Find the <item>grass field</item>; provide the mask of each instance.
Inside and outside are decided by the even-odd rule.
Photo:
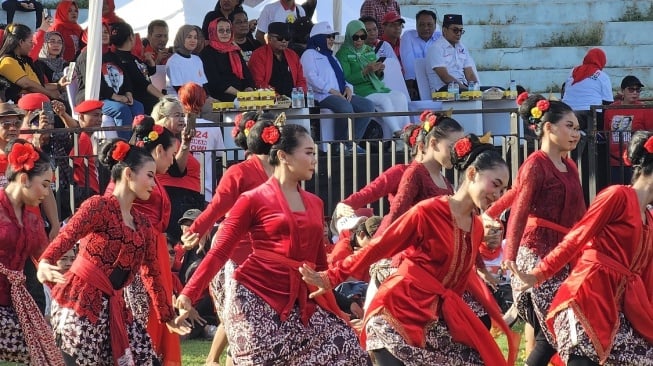
[[[182,362],[184,366],[203,366],[205,363],[206,357],[210,348],[211,342],[208,340],[187,340],[182,342]],[[504,353],[507,354],[507,349],[505,337],[500,337],[496,340]],[[523,366],[523,341],[522,341],[516,366]],[[514,327],[514,331],[521,333],[523,330],[523,325],[518,325]],[[17,365],[13,363],[0,362],[0,366]],[[224,355],[221,361],[222,366],[224,363]]]

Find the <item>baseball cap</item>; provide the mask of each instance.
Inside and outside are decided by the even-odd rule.
[[[339,219],[336,224],[336,227],[338,234],[341,234],[343,230],[352,230],[356,228],[361,223],[367,220],[368,218],[364,216],[352,216],[348,217],[343,217]]]
[[[335,32],[331,25],[327,22],[326,21],[324,22],[319,22],[315,24],[312,28],[310,33],[310,37],[311,37],[322,34],[329,35],[338,35],[339,33],[340,32]]]
[[[629,76],[624,77],[621,83],[621,89],[624,89],[628,87],[638,86],[640,87],[644,87],[644,86],[637,77],[636,77],[632,75],[627,75]]]
[[[386,13],[383,18],[381,23],[384,25],[388,23],[392,23],[397,22],[405,23],[405,21],[398,13],[394,11],[389,11],[391,12]]]
[[[181,218],[178,220],[178,224],[182,224],[183,222],[187,220],[192,221],[196,220],[198,216],[202,213],[202,211],[198,209],[190,209],[186,211],[185,211]]]

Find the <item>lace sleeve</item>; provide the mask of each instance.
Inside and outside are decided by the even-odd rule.
[[[542,167],[533,160],[524,163],[524,165],[520,168],[516,186],[518,191],[515,194],[514,202],[511,206],[511,212],[506,233],[506,248],[504,252],[506,256],[506,260],[514,261],[526,226],[532,203],[537,192],[539,193],[543,178]]]
[[[412,207],[416,203],[415,200],[419,192],[423,186],[423,178],[421,172],[417,169],[417,165],[413,165],[403,174],[396,195],[391,204],[390,211],[383,220],[384,226],[387,227]]]
[[[405,170],[405,165],[399,164],[388,169],[367,185],[357,192],[352,194],[344,200],[342,202],[350,206],[354,209],[357,209],[382,198],[392,193],[396,193],[403,173]]]

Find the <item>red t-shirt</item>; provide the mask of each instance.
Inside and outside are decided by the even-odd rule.
[[[99,194],[100,190],[92,143],[89,134],[83,133],[79,135],[78,148],[78,153],[76,154],[73,148],[70,152],[69,157],[78,156],[72,160],[74,165],[73,172],[73,178],[78,187],[86,187],[87,183],[86,178],[88,169],[88,186],[95,194]],[[88,166],[86,166],[85,159],[88,159]]]
[[[653,131],[653,109],[614,109],[610,110],[606,110],[604,114],[604,130],[609,131],[610,157],[610,162],[612,166],[621,166],[623,163],[623,152],[626,150],[631,138],[631,132],[642,130],[649,131]],[[621,101],[610,104],[613,106],[623,105]],[[635,105],[643,105],[643,102],[636,102]]]

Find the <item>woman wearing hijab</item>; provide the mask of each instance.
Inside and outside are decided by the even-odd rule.
[[[581,65],[575,67],[565,82],[565,87],[562,101],[568,104],[575,111],[589,111],[591,105],[611,104],[614,100],[609,76],[602,71],[606,64],[607,60],[604,51],[598,48],[592,48],[586,54]]]
[[[374,112],[375,108],[374,103],[370,100],[353,94],[353,86],[346,82],[342,66],[333,55],[332,49],[336,33],[328,22],[321,22],[314,25],[311,31],[306,51],[301,55],[301,61],[308,86],[313,89],[315,99],[321,107],[329,109],[335,113],[361,113]],[[365,118],[355,118],[354,123],[354,139],[362,139],[371,118]],[[336,124],[342,128],[335,128],[334,141],[347,140],[347,129],[342,127],[347,125],[347,119],[337,119]]]
[[[169,84],[168,94],[175,95],[181,86],[188,82],[193,82],[202,85],[206,85],[208,81],[204,72],[204,66],[202,60],[197,54],[197,50],[202,48],[203,39],[201,35],[201,31],[197,26],[191,25],[182,25],[179,29],[174,40],[174,53],[168,60],[166,64],[166,72]]]
[[[208,80],[208,91],[210,96],[221,101],[233,101],[239,91],[251,91],[254,86],[253,78],[240,52],[240,48],[233,42],[232,25],[230,21],[224,18],[220,18],[214,20],[209,23],[209,43],[199,55],[203,62],[205,75]]]
[[[55,31],[60,33],[63,37],[64,46],[63,59],[67,62],[74,61],[80,51],[80,46],[83,30],[77,22],[79,13],[79,8],[76,2],[67,0],[59,3],[56,10],[54,22],[51,27],[50,31]]]
[[[365,44],[367,33],[364,23],[358,20],[353,20],[347,25],[345,37],[343,44],[336,55],[342,66],[346,80],[353,84],[355,93],[374,102],[377,112],[408,112],[407,99],[401,92],[390,90],[383,81],[385,66],[383,62],[378,62],[376,54],[373,48]],[[389,116],[382,118],[382,127],[384,131],[384,138],[398,137],[402,133],[403,127],[410,123],[408,116]]]
[[[45,41],[39,53],[39,58],[35,63],[45,77],[50,82],[58,82],[64,75],[64,68],[69,64],[62,57],[64,49],[63,44],[63,37],[60,33],[52,31],[45,34]]]
[[[102,22],[107,24],[111,24],[121,22],[126,22],[122,18],[118,17],[115,13],[115,4],[114,0],[103,0],[102,11]]]

